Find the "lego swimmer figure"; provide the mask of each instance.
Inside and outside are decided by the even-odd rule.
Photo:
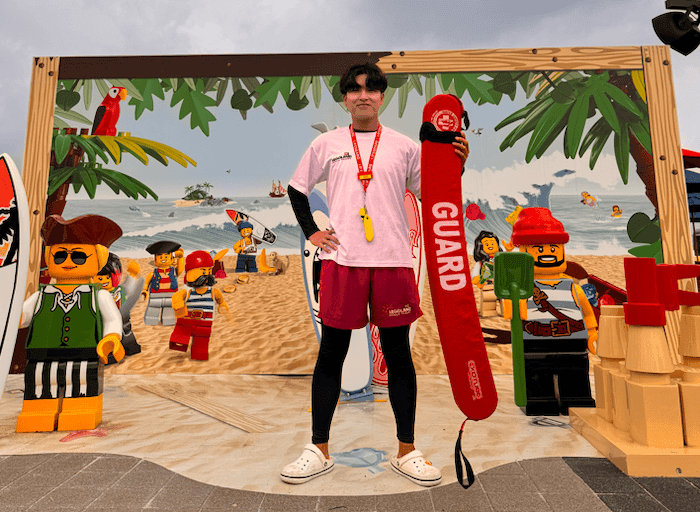
[[[117,362],[124,357],[124,349],[120,341],[122,337],[122,317],[111,295],[98,284],[92,284],[93,278],[108,260],[108,247],[123,234],[118,225],[109,219],[98,215],[84,215],[67,221],[55,214],[46,219],[40,231],[45,244],[45,259],[53,284],[43,285],[24,302],[20,327],[29,327],[26,344],[27,364],[25,371],[25,390],[22,410],[17,421],[17,432],[33,432],[79,430],[95,429],[102,419],[103,380],[103,366],[111,353]]]
[[[144,325],[175,325],[176,321],[171,302],[173,294],[178,290],[178,276],[184,271],[184,253],[179,243],[168,241],[157,241],[146,247],[146,251],[154,255],[155,270],[146,277],[145,284],[142,294],[148,302],[144,315]]]
[[[528,415],[567,415],[569,407],[595,407],[595,402],[591,395],[587,348],[594,352],[593,348],[598,336],[596,320],[591,306],[582,289],[564,274],[567,267],[564,246],[570,239],[561,222],[554,218],[548,208],[524,208],[513,226],[512,242],[520,251],[529,253],[534,259],[534,294],[526,301],[526,312],[523,308],[525,300],[520,303],[523,325],[524,355],[527,402],[524,412]],[[510,300],[504,307],[506,319],[512,316]]]

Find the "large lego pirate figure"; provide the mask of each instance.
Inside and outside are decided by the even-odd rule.
[[[108,260],[108,247],[123,234],[118,225],[106,218],[98,215],[85,215],[67,221],[55,214],[45,219],[41,232],[45,245],[45,258],[53,284],[44,285],[24,302],[21,327],[29,327],[26,344],[28,362],[25,371],[25,392],[22,410],[17,422],[17,432],[81,430],[94,429],[100,423],[102,414],[103,366],[111,353],[118,362],[125,356],[121,343],[123,319],[110,293],[91,281]]]
[[[597,323],[591,306],[582,289],[564,274],[567,268],[564,246],[570,239],[561,222],[554,218],[548,209],[537,207],[523,209],[513,226],[512,242],[520,251],[529,253],[534,259],[534,293],[527,301],[527,312],[523,317],[523,330],[527,403],[525,409],[526,415],[551,415],[568,414],[568,407],[594,407],[595,403],[591,395],[587,346],[592,350],[597,337]],[[506,310],[506,318],[511,314]]]

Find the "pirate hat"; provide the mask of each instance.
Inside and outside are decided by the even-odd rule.
[[[98,215],[83,215],[72,219],[66,220],[59,215],[50,215],[44,222],[41,229],[41,235],[47,247],[63,243],[98,245],[108,247],[122,235],[122,230],[116,223],[105,217]]]
[[[146,247],[146,251],[152,255],[169,254],[175,252],[182,246],[178,243],[170,241],[159,241],[151,244]]]

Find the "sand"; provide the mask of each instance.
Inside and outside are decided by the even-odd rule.
[[[301,267],[301,255],[290,255],[288,271],[282,275],[248,274],[251,280],[245,284],[234,284],[240,275],[234,272],[236,256],[226,256],[223,261],[228,277],[217,280],[216,287],[222,290],[230,285],[235,285],[235,292],[222,293],[231,311],[215,316],[208,361],[191,361],[190,354],[169,350],[169,337],[173,328],[169,326],[147,326],[142,323],[146,302],[140,299],[131,314],[133,330],[142,348],[142,353],[124,359],[119,364],[106,366],[105,371],[109,374],[159,374],[178,373],[201,374],[268,374],[303,375],[312,373],[318,351],[318,345],[309,313]],[[419,319],[412,351],[417,374],[446,374],[427,278],[421,305],[424,315]],[[509,339],[510,322],[500,317],[490,317],[481,321],[493,374],[511,374],[512,370],[510,346],[501,342]],[[623,256],[570,256],[569,260],[581,264],[587,271],[624,289]],[[144,276],[154,269],[150,258],[136,259]],[[122,264],[126,269],[130,260],[123,257]]]
[[[190,200],[180,199],[175,201],[174,202],[175,206],[178,207],[188,207],[198,205],[204,200]]]

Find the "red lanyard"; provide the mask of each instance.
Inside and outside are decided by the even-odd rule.
[[[374,142],[369,159],[367,170],[365,171],[361,160],[359,147],[354,129],[351,124],[350,131],[353,147],[358,167],[358,178],[362,183],[365,194],[366,193],[369,183],[373,176],[372,170],[377,149],[381,134],[382,127],[379,125],[376,133]]]

